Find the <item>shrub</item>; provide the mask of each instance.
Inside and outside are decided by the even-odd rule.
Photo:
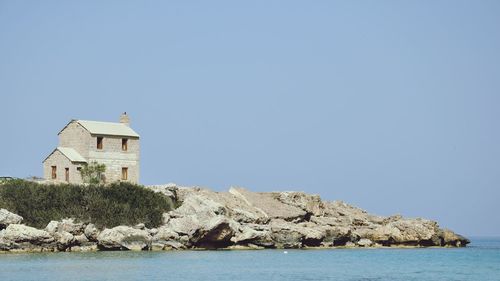
[[[95,161],[94,161],[89,164],[85,163],[81,168],[80,172],[83,182],[89,184],[99,184],[103,183],[103,177],[104,173],[106,170],[106,166]]]
[[[52,220],[58,220],[71,217],[84,222],[91,222],[100,227],[113,227],[119,225],[132,225],[143,223],[148,227],[156,227],[162,223],[162,214],[172,209],[176,203],[161,193],[156,193],[139,185],[123,182],[106,185],[83,185],[61,184],[42,184],[21,180],[15,180],[0,184],[0,207],[18,214],[24,218],[23,222],[28,225],[40,228],[44,227]]]

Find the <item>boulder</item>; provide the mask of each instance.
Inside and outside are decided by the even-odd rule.
[[[67,232],[73,235],[80,235],[84,233],[85,226],[84,223],[75,223],[73,218],[68,218],[70,219],[64,219],[60,221],[50,221],[48,225],[46,226],[45,230],[49,232],[50,233],[63,232]]]
[[[156,250],[182,249],[187,247],[180,242],[180,235],[165,225],[155,230],[152,239],[152,250]]]
[[[74,241],[76,245],[84,246],[93,244],[95,243],[90,242],[90,241],[86,236],[85,234],[81,234],[81,235],[74,236]]]
[[[268,227],[253,225],[241,225],[239,228],[237,233],[230,239],[234,244],[241,245],[254,245],[250,247],[255,249],[255,246],[260,247],[270,248],[274,247],[274,243],[271,237],[270,228]]]
[[[20,216],[16,214],[12,213],[5,209],[0,209],[0,230],[6,228],[8,225],[13,224],[19,224],[22,222],[23,218]]]
[[[226,207],[222,204],[218,202],[212,200],[198,193],[194,193],[187,196],[183,202],[181,206],[174,210],[169,213],[170,219],[191,216],[195,216],[201,221],[209,219],[219,215],[226,215],[227,211]]]
[[[75,236],[70,233],[65,231],[54,232],[53,235],[54,239],[56,240],[56,244],[57,248],[59,251],[63,251],[72,246],[76,245],[78,243],[74,243],[76,242]]]
[[[167,227],[173,230],[173,231],[182,235],[189,235],[194,232],[198,229],[202,227],[202,223],[198,219],[196,215],[192,215],[194,216],[188,216],[179,218],[175,218],[168,221]]]
[[[356,242],[357,245],[361,247],[369,247],[373,245],[373,242],[369,239],[363,238]]]
[[[99,247],[104,250],[130,250],[137,251],[149,249],[151,244],[151,238],[148,231],[144,230],[136,229],[132,227],[124,226],[118,226],[111,229],[105,229],[99,234],[97,238]]]
[[[90,223],[90,224],[87,225],[84,230],[84,234],[89,241],[97,241],[98,235],[99,235],[99,231],[96,227],[95,225]]]
[[[5,229],[0,232],[0,249],[3,250],[21,249],[22,250],[32,250],[44,248],[50,248],[55,246],[55,240],[49,232],[43,230],[39,230],[35,228],[24,225],[18,224],[11,224]]]
[[[228,246],[232,244],[231,239],[237,231],[238,225],[237,223],[223,216],[218,216],[209,220],[208,222],[191,234],[190,241],[194,246],[202,248],[223,248]]]
[[[219,202],[213,200],[204,193],[199,190],[183,194],[184,200],[180,207],[168,213],[168,221],[166,222],[166,226],[173,231],[181,235],[187,235],[191,236],[196,232],[202,233],[203,232],[202,228],[214,218],[226,216],[228,212],[227,208]]]

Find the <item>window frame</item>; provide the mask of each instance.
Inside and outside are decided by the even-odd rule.
[[[68,182],[70,181],[70,171],[69,167],[66,167],[65,170],[65,181]]]
[[[121,139],[122,141],[122,151],[128,151],[128,143],[129,139],[127,138],[123,138]]]
[[[56,178],[57,180],[57,166],[55,165],[53,166],[51,166],[51,179],[55,180]]]
[[[126,181],[128,180],[128,167],[122,167],[122,171],[121,180]]]
[[[96,137],[96,149],[99,150],[103,150],[103,143],[104,137],[100,136]]]

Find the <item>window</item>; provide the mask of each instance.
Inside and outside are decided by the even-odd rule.
[[[77,171],[80,172],[81,172],[82,167],[77,167]]]
[[[123,138],[122,141],[122,151],[127,151],[128,149],[128,140],[127,138]]]
[[[101,149],[99,150],[103,149],[103,137],[97,137],[97,149]]]
[[[69,182],[69,168],[65,168],[65,178],[66,182]]]
[[[51,166],[51,177],[52,179],[56,179],[57,177],[57,167],[55,166]]]
[[[122,170],[122,180],[127,180],[128,178],[128,169],[127,167],[123,167]]]

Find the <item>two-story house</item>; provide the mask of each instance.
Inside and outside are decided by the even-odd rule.
[[[57,182],[82,183],[82,179],[79,171],[84,164],[95,161],[106,166],[104,177],[105,182],[126,181],[137,183],[139,180],[139,159],[140,153],[139,136],[130,126],[130,120],[127,114],[123,113],[120,118],[120,123],[79,120],[71,120],[59,133],[59,145],[43,162],[44,175],[45,179]]]

